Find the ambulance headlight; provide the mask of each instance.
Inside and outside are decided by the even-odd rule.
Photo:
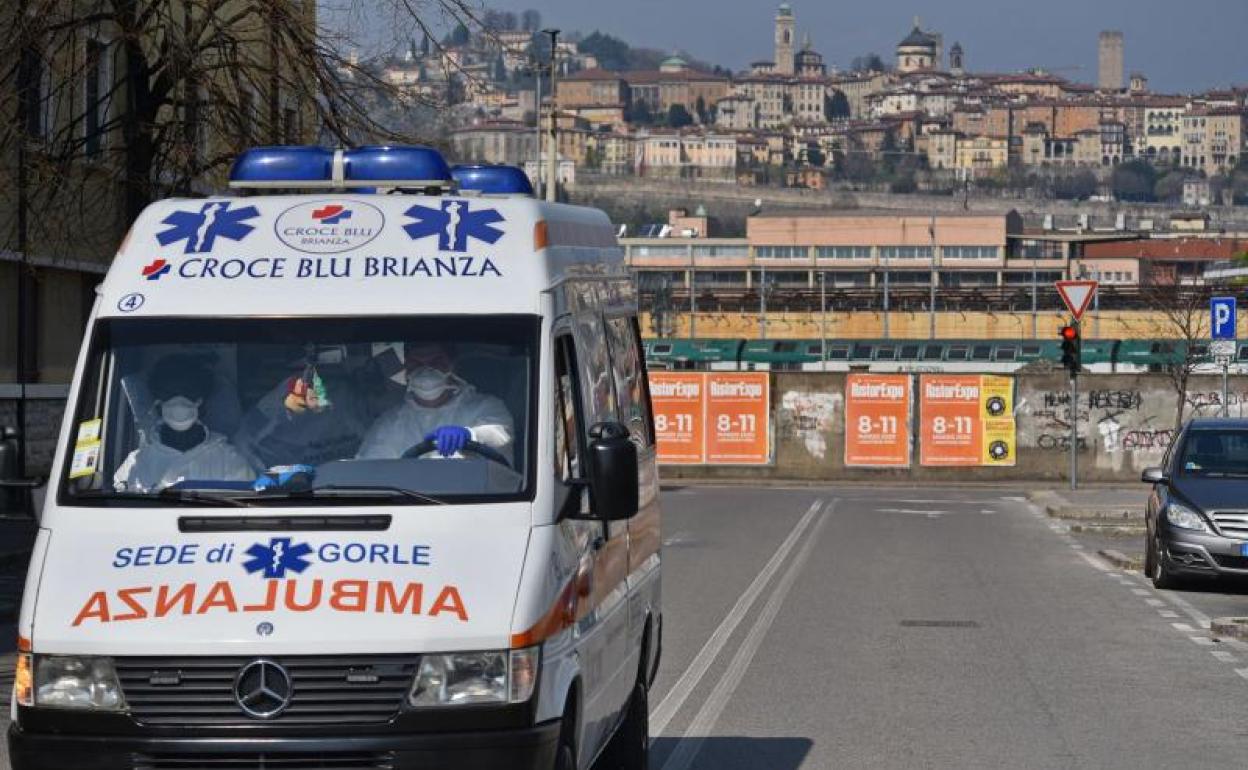
[[[532,697],[536,683],[540,646],[517,650],[423,655],[419,670],[408,696],[409,705],[418,708],[481,704],[512,704],[526,702]]]
[[[111,659],[100,657],[41,655],[35,657],[34,680],[34,705],[38,707],[108,711],[120,711],[125,709],[124,697]]]

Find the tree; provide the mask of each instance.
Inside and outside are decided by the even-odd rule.
[[[636,100],[626,111],[625,118],[626,122],[646,126],[654,124],[654,116],[651,110],[649,103],[644,100]]]
[[[492,71],[493,80],[501,84],[507,80],[508,74],[503,57],[499,54],[495,59]]]
[[[846,119],[850,118],[852,113],[851,106],[846,95],[841,90],[834,90],[831,94],[825,95],[824,104],[824,112],[826,119],[830,120],[837,119]]]
[[[1171,284],[1148,283],[1142,292],[1145,305],[1161,318],[1162,330],[1150,329],[1147,336],[1156,336],[1159,330],[1170,339],[1161,343],[1162,366],[1177,397],[1177,406],[1175,418],[1175,432],[1181,429],[1185,415],[1188,383],[1195,369],[1209,360],[1207,352],[1210,287],[1182,285],[1176,281]]]
[[[667,125],[672,128],[682,128],[691,125],[694,121],[692,116],[683,104],[675,103],[670,106],[667,115]]]
[[[1191,169],[1174,168],[1161,175],[1156,182],[1154,188],[1154,197],[1157,201],[1170,203],[1177,202],[1182,199],[1184,184],[1188,179],[1199,174]]]
[[[632,64],[632,52],[627,43],[610,35],[602,33],[596,30],[582,40],[578,47],[580,51],[594,56],[602,69],[618,71],[629,69]]]
[[[91,228],[108,229],[118,220],[129,224],[151,200],[172,194],[190,194],[220,183],[218,176],[242,150],[254,145],[319,141],[350,145],[365,142],[415,143],[432,138],[391,130],[378,119],[377,103],[400,100],[399,91],[380,77],[378,70],[345,53],[353,48],[350,40],[313,22],[302,0],[232,3],[219,0],[95,0],[88,4],[57,0],[26,0],[28,13],[18,16],[6,2],[0,16],[8,27],[8,50],[25,50],[56,67],[45,67],[41,85],[31,88],[19,56],[5,57],[0,78],[19,85],[41,112],[56,106],[56,119],[42,129],[37,156],[28,159],[29,171],[40,183],[31,185],[29,211],[49,214],[29,218],[52,229],[72,216]],[[440,18],[456,19],[461,26],[476,23],[474,5],[467,0],[380,0],[367,5],[404,21],[392,30],[396,46],[430,30]],[[26,126],[0,121],[0,157],[11,157],[5,150],[29,139]],[[83,95],[83,83],[96,78],[98,99],[90,104]],[[83,57],[84,40],[99,40],[96,55]],[[100,61],[108,61],[111,77],[102,79]],[[106,214],[119,204],[120,216]],[[111,234],[113,250],[120,235]]]
[[[1112,175],[1111,186],[1115,197],[1121,200],[1135,202],[1151,202],[1154,198],[1154,191],[1157,179],[1157,171],[1150,163],[1140,160],[1127,162],[1115,167]]]
[[[1053,180],[1053,192],[1056,198],[1067,200],[1085,200],[1096,194],[1099,186],[1095,173],[1090,170],[1083,169],[1074,173],[1057,175]]]
[[[879,54],[873,52],[861,56],[855,57],[851,63],[851,70],[859,72],[883,72],[887,71],[887,67],[883,59]]]
[[[704,125],[709,123],[706,104],[704,97],[700,95],[697,98],[695,105],[695,112],[698,118],[699,123]]]
[[[808,164],[815,167],[823,167],[826,162],[826,153],[817,145],[812,145],[807,148],[806,155],[806,159]]]
[[[443,43],[444,47],[453,48],[467,46],[471,39],[471,34],[466,24],[458,22],[449,34],[444,38]]]
[[[521,13],[521,30],[528,32],[539,32],[542,28],[541,15],[539,11],[532,9],[527,9]]]

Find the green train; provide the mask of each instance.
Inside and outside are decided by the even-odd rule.
[[[655,370],[703,370],[872,371],[879,372],[916,371],[1008,373],[1041,361],[1060,366],[1061,346],[1060,340],[906,340],[902,339],[828,340],[826,346],[817,339],[773,339],[761,340],[697,338],[693,339],[649,339],[644,342],[648,366]],[[1137,373],[1162,370],[1186,359],[1188,343],[1180,340],[1084,340],[1082,347],[1083,369],[1095,373]],[[1209,356],[1207,342],[1193,345],[1191,355],[1202,362],[1199,368],[1220,371]],[[1238,345],[1232,368],[1236,373],[1248,373],[1248,341]]]

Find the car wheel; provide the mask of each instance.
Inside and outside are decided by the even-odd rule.
[[[635,687],[630,700],[626,717],[609,743],[599,766],[602,770],[648,770],[649,745],[650,741],[648,718],[648,696],[647,689],[640,681]]]
[[[1168,589],[1172,590],[1180,588],[1183,581],[1169,569],[1163,553],[1160,537],[1155,535],[1153,539],[1153,544],[1151,550],[1154,563],[1154,570],[1151,576],[1153,586],[1158,589]]]
[[[1153,578],[1156,566],[1156,554],[1153,535],[1147,534],[1145,539],[1144,574],[1146,578]]]

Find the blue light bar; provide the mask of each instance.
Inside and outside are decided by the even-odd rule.
[[[444,158],[435,149],[419,146],[366,146],[344,152],[345,181],[358,183],[364,182],[370,185],[405,187],[447,186],[452,180],[451,172]]]
[[[489,194],[511,194],[533,196],[534,190],[526,173],[518,167],[505,165],[456,165],[451,170],[451,174],[461,191]]]
[[[230,186],[238,188],[288,188],[357,189],[375,193],[377,188],[446,188],[453,182],[449,168],[440,154],[432,148],[415,146],[405,147],[368,146],[349,150],[332,150],[327,148],[306,146],[276,146],[256,148],[246,151],[235,161],[230,174]]]
[[[230,173],[230,182],[232,186],[278,187],[282,186],[297,187],[301,183],[327,181],[331,179],[334,154],[332,150],[315,146],[266,146],[247,150],[236,159]]]

